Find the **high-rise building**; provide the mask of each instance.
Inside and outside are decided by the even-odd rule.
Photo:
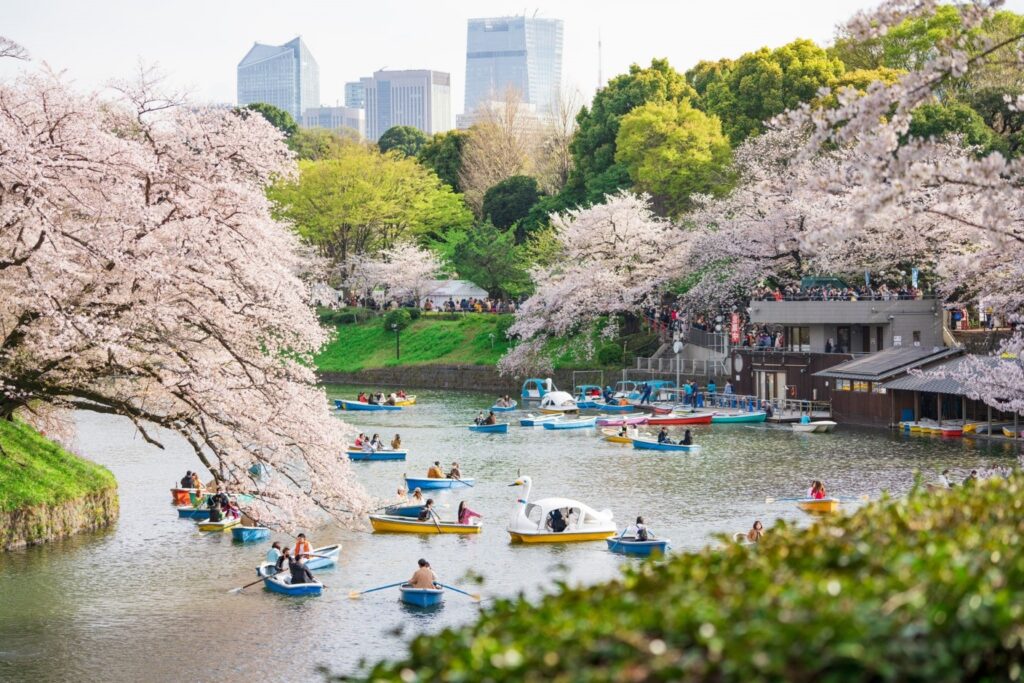
[[[431,70],[381,70],[374,73],[372,77],[365,77],[360,80],[365,92],[366,138],[374,142],[389,128],[399,125],[413,126],[428,135],[451,130],[450,74]]]
[[[468,19],[464,114],[471,114],[483,102],[504,99],[506,90],[514,88],[523,103],[533,105],[542,116],[550,112],[561,87],[563,40],[563,20],[517,16],[513,17]]]
[[[365,113],[364,109],[345,106],[338,106],[332,107],[322,106],[305,110],[301,123],[302,127],[311,128],[318,127],[338,131],[348,129],[357,133],[361,137],[365,137]]]
[[[297,122],[301,122],[304,110],[320,106],[318,65],[306,45],[299,36],[290,42],[277,46],[255,43],[237,66],[237,99],[240,106],[256,103],[270,104],[289,112]]]
[[[344,101],[346,107],[355,108],[365,108],[365,89],[363,83],[358,82],[346,82],[344,86]]]

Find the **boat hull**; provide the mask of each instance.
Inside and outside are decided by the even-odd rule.
[[[585,542],[604,540],[614,535],[617,530],[575,531],[551,532],[528,532],[514,531],[510,529],[508,532],[513,543],[537,544],[550,543]]]
[[[444,592],[442,588],[430,589],[413,588],[403,585],[400,589],[401,600],[403,603],[419,607],[431,607],[436,606],[442,603]]]
[[[631,412],[635,410],[634,406],[630,404],[621,405],[613,404],[601,404],[597,406],[601,411],[624,413]]]
[[[511,406],[504,407],[500,407],[495,405],[491,406],[490,410],[494,412],[511,412],[516,410],[518,403],[515,401],[513,401]]]
[[[359,401],[343,400],[335,399],[335,405],[337,409],[349,411],[363,412],[378,411],[399,411],[403,408],[398,405],[388,405],[364,403]]]
[[[546,422],[561,420],[562,415],[542,415],[542,416],[522,418],[520,421],[520,426],[527,427],[541,426]]]
[[[669,539],[654,539],[646,541],[638,541],[633,537],[614,536],[605,540],[610,551],[621,554],[637,556],[653,556],[664,555],[667,550],[669,543]]]
[[[595,427],[595,417],[589,419],[571,420],[546,422],[542,425],[545,430],[558,430],[585,429]]]
[[[170,488],[172,499],[175,505],[182,506],[191,504],[190,493],[194,493],[200,495],[201,491],[197,489],[187,488]]]
[[[408,452],[404,450],[384,450],[373,452],[366,452],[359,450],[349,450],[345,452],[351,461],[404,461]]]
[[[713,424],[726,423],[758,423],[765,422],[767,418],[767,414],[763,411],[731,415],[713,415],[711,421]]]
[[[268,540],[271,535],[270,529],[263,527],[237,526],[231,529],[232,535],[232,539],[239,542],[246,543],[256,542]]]
[[[803,511],[815,514],[828,514],[837,512],[839,508],[840,503],[839,499],[829,498],[823,499],[804,499],[797,502],[797,506]]]
[[[714,416],[710,413],[696,415],[678,415],[655,416],[647,418],[647,425],[664,425],[668,426],[675,425],[688,425],[711,424]]]
[[[290,596],[302,596],[321,595],[323,588],[323,584],[318,581],[294,585],[290,584],[290,577],[286,574],[283,575],[264,578],[264,584],[265,588],[272,592]]]
[[[177,511],[179,518],[202,519],[207,519],[209,516],[209,509],[205,508],[196,508],[190,505],[178,506]]]
[[[1002,430],[1004,436],[1011,439],[1020,437],[1020,433],[1016,432],[1010,427],[1003,427]]]
[[[435,522],[429,521],[422,522],[408,517],[384,515],[370,515],[370,522],[375,532],[405,533],[428,534],[432,535],[445,534],[481,534],[482,525],[464,525],[451,522],[439,521]]]
[[[489,433],[508,433],[508,423],[497,423],[499,424],[487,425],[471,425],[467,428],[472,432]]]
[[[700,446],[696,444],[685,445],[679,444],[659,443],[653,440],[634,438],[632,442],[634,448],[641,450],[666,451],[683,452],[692,452],[700,450]]]
[[[397,399],[394,406],[405,407],[411,406],[416,404],[417,397],[414,394],[403,399]]]
[[[622,417],[600,416],[595,419],[595,424],[599,426],[610,426],[639,425],[646,424],[649,418],[645,415],[627,416]]]
[[[471,478],[453,479],[411,478],[405,478],[407,491],[413,491],[416,487],[425,490],[452,489],[471,488],[476,480]]]
[[[613,443],[628,444],[632,442],[632,437],[628,436],[620,436],[615,430],[607,429],[602,431],[605,435],[604,440]]]
[[[225,531],[241,524],[241,520],[237,517],[232,519],[225,519],[219,522],[211,522],[207,519],[198,523],[198,530],[204,532],[216,532]]]

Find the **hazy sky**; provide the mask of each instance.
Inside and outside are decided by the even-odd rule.
[[[625,71],[631,63],[649,63],[652,57],[666,57],[680,71],[700,60],[733,57],[761,46],[778,46],[800,36],[829,43],[836,27],[860,8],[874,6],[873,0],[724,0],[697,2],[689,0],[551,0],[524,5],[494,0],[388,0],[283,2],[279,0],[171,0],[163,2],[132,0],[0,0],[0,32],[26,46],[34,59],[66,71],[83,87],[94,88],[114,77],[131,75],[139,61],[158,64],[175,85],[187,87],[196,101],[235,103],[235,67],[255,41],[277,45],[301,34],[320,66],[321,103],[331,105],[343,101],[343,84],[380,68],[428,68],[452,73],[452,111],[462,112],[467,18],[524,13],[565,20],[563,76],[566,86],[576,86],[589,102],[598,79],[598,31],[603,41],[603,79]],[[1010,0],[1008,8],[1024,12],[1024,0]],[[15,67],[4,59],[0,75],[9,75]]]

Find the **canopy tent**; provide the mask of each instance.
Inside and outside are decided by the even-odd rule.
[[[484,299],[488,296],[487,291],[467,280],[427,280],[422,289],[420,305],[425,306],[428,299],[435,309],[442,308],[450,298],[457,306],[462,299]]]

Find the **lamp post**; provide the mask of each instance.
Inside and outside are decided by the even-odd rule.
[[[391,326],[396,335],[396,359],[400,359],[400,329],[397,323],[392,323]]]
[[[677,391],[680,385],[680,372],[679,355],[683,347],[682,340],[676,339],[673,345],[673,349],[675,353],[676,377],[675,384]]]

